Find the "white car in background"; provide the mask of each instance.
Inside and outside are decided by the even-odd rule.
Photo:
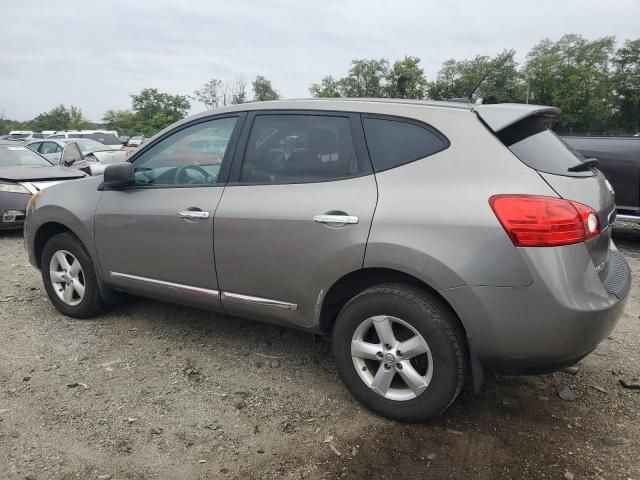
[[[132,147],[137,147],[141,146],[144,142],[146,137],[142,136],[134,136],[129,139],[127,146]]]
[[[31,131],[24,131],[14,130],[9,133],[5,138],[7,140],[23,142],[26,142],[38,139],[43,139],[47,136],[44,134]]]
[[[48,138],[46,139],[27,143],[25,146],[43,156],[55,164],[59,164],[61,159],[62,153],[66,145],[73,143],[77,144],[85,160],[89,162],[98,162],[104,165],[126,161],[129,152],[122,149],[115,149],[94,140],[81,138],[74,138],[56,139]]]

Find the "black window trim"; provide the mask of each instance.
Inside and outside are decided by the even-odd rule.
[[[397,168],[414,162],[418,160],[424,159],[448,149],[451,145],[451,143],[447,137],[440,131],[438,129],[427,123],[413,118],[393,115],[368,113],[361,113],[362,129],[366,140],[366,135],[364,127],[364,119],[371,119],[384,120],[410,124],[420,127],[432,133],[442,141],[444,146],[440,149],[433,152],[425,156],[421,156],[391,167],[379,170],[374,169],[376,174]],[[370,157],[371,155],[368,150],[369,146],[367,141],[367,150]]]
[[[247,112],[227,112],[219,114],[213,115],[192,120],[166,132],[151,142],[145,144],[130,157],[125,161],[132,163],[138,158],[155,145],[172,135],[192,126],[216,120],[228,118],[237,118],[236,123],[223,158],[217,180],[216,184],[196,184],[174,185],[142,185],[136,184],[118,188],[118,190],[135,190],[158,189],[191,188],[200,188],[223,187],[227,184],[228,177],[232,159],[238,146],[238,140],[243,130],[244,123],[247,116]],[[97,190],[110,190],[101,183]]]
[[[249,112],[235,154],[231,163],[231,171],[228,179],[227,186],[256,186],[279,185],[310,184],[333,182],[352,179],[372,174],[373,170],[366,145],[362,123],[360,119],[360,113],[344,111],[302,109],[290,109],[268,110],[256,110]],[[358,175],[353,175],[313,181],[262,182],[254,183],[240,182],[240,176],[251,131],[256,118],[262,115],[293,115],[339,117],[348,118],[358,167]]]

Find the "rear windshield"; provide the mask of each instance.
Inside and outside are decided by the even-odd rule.
[[[538,171],[557,175],[570,176],[591,176],[595,173],[590,169],[576,172],[572,172],[568,170],[584,161],[584,157],[566,143],[537,118],[527,118],[498,132],[497,136],[523,163]]]

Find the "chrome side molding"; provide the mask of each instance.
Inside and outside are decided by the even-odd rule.
[[[115,279],[125,280],[130,281],[149,284],[183,291],[219,298],[221,293],[217,290],[208,289],[181,284],[145,277],[110,271],[110,276]]]
[[[271,299],[227,292],[220,292],[216,290],[175,283],[162,280],[110,271],[111,278],[141,283],[168,288],[201,295],[206,295],[226,301],[269,307],[273,307],[287,310],[298,311],[298,305],[292,303]]]
[[[273,307],[287,310],[298,311],[298,305],[291,303],[276,300],[234,293],[222,292],[221,297],[223,302],[228,301],[240,303],[251,304],[261,306]]]

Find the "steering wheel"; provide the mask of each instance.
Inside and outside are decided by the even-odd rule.
[[[174,184],[185,184],[206,183],[210,176],[208,172],[202,168],[196,165],[187,164],[179,167],[175,170],[174,177]],[[198,172],[203,176],[202,180],[191,178],[186,171],[190,169],[194,170]]]

